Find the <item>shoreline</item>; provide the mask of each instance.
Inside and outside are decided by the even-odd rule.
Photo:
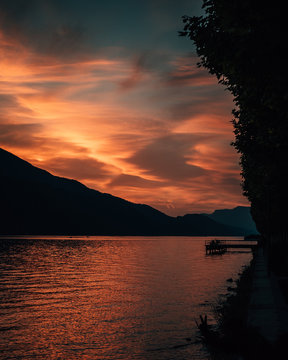
[[[226,300],[221,301],[214,309],[217,322],[217,327],[213,329],[207,322],[207,318],[202,318],[198,327],[201,333],[203,342],[208,349],[213,359],[217,360],[222,359],[232,360],[237,359],[247,360],[279,358],[287,351],[286,347],[288,340],[288,305],[278,282],[282,280],[274,274],[269,274],[266,259],[263,253],[263,248],[260,247],[253,252],[253,257],[250,264],[242,272],[239,279],[234,282],[230,279],[226,279],[237,287],[227,287],[234,292],[227,296]]]

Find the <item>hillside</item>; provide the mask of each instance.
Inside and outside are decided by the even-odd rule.
[[[215,210],[212,214],[206,215],[211,219],[219,223],[226,225],[237,227],[241,227],[245,229],[249,233],[254,234],[258,234],[256,227],[255,222],[254,222],[250,213],[250,207],[238,206],[233,209],[229,209]]]
[[[77,181],[55,176],[46,171],[36,167],[14,155],[0,148],[0,180],[1,212],[0,234],[44,234],[83,235],[87,234],[94,235],[235,235],[246,234],[243,229],[221,224],[203,215],[187,215],[175,218],[167,215],[147,205],[133,203],[117,197],[91,189]]]

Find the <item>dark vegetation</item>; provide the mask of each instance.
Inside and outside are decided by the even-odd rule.
[[[230,293],[225,301],[220,301],[214,310],[217,321],[217,327],[213,329],[210,326],[207,321],[207,317],[200,317],[201,322],[197,324],[202,336],[203,340],[215,358],[224,359],[242,355],[250,348],[251,352],[251,344],[249,344],[249,339],[251,335],[251,329],[248,329],[246,322],[250,295],[251,281],[252,279],[251,274],[253,270],[253,264],[250,265],[242,273],[236,285],[228,286],[227,289]],[[232,283],[233,279],[227,279],[227,283]],[[256,346],[260,344],[255,344]]]
[[[264,337],[259,334],[258,330],[247,325],[247,317],[252,281],[252,276],[254,269],[254,261],[252,260],[251,264],[245,268],[240,277],[233,286],[228,286],[227,289],[230,293],[226,301],[220,301],[214,310],[217,321],[217,327],[213,328],[209,325],[206,316],[201,316],[198,325],[203,341],[210,351],[213,359],[218,360],[236,360],[240,358],[246,360],[252,360],[259,359],[263,360],[278,359],[282,359],[286,351],[286,346],[288,338],[287,334],[283,334],[275,343],[268,342]],[[233,279],[227,279],[227,282],[231,283]]]
[[[176,218],[168,216],[150,206],[132,203],[114,196],[90,189],[77,181],[54,176],[46,171],[35,167],[23,160],[0,148],[0,195],[1,203],[0,234],[42,234],[85,235],[212,235],[244,235],[248,232],[243,229],[218,223],[204,215],[197,214],[181,216]]]
[[[234,96],[235,108],[233,112],[234,117],[233,121],[235,137],[233,145],[240,154],[240,163],[242,168],[243,184],[243,191],[251,203],[251,212],[259,231],[265,239],[271,265],[276,272],[283,273],[288,272],[288,248],[287,215],[288,191],[287,182],[288,166],[287,157],[288,143],[287,139],[288,121],[287,101],[288,97],[287,78],[288,69],[287,65],[288,43],[284,38],[287,31],[287,13],[285,9],[285,2],[277,2],[277,6],[265,1],[248,0],[203,0],[203,7],[207,15],[196,17],[183,16],[184,28],[180,35],[189,37],[196,45],[196,49],[200,59],[199,65],[208,69],[210,73],[216,75],[220,83],[224,85]]]

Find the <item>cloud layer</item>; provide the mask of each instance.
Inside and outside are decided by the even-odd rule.
[[[212,211],[217,208],[230,207],[247,203],[241,194],[238,156],[229,144],[233,139],[231,122],[233,103],[228,93],[205,71],[196,67],[197,59],[193,53],[187,53],[190,43],[185,43],[186,51],[178,49],[172,40],[170,48],[164,41],[162,48],[151,43],[148,51],[146,45],[141,48],[138,39],[123,26],[118,35],[128,35],[127,41],[117,41],[115,34],[110,33],[113,41],[104,40],[108,35],[103,33],[101,40],[90,40],[96,34],[97,26],[93,27],[88,10],[96,2],[84,1],[85,6],[80,8],[77,16],[71,12],[77,5],[73,2],[64,22],[63,10],[59,4],[66,2],[46,1],[41,2],[15,0],[15,2],[2,1],[0,15],[0,146],[57,175],[78,179],[89,186],[136,202],[147,203],[169,214],[178,215],[190,212]],[[176,2],[164,1],[153,2],[148,1],[145,7],[146,21],[152,21],[151,29],[146,28],[147,36],[161,39],[176,28],[172,20]],[[156,22],[155,17],[159,13],[159,29],[153,30]],[[181,1],[183,12],[189,1]],[[87,18],[86,29],[79,19]],[[167,11],[160,15],[164,2]],[[136,7],[135,16],[142,11]],[[40,29],[34,37],[30,33]],[[32,15],[37,19],[29,23]],[[104,7],[101,12],[106,16]]]

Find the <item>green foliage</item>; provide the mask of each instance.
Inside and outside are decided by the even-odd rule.
[[[288,94],[286,82],[287,78],[287,51],[288,43],[284,37],[287,30],[287,22],[284,4],[277,3],[277,7],[270,3],[253,0],[204,0],[203,5],[206,15],[198,17],[183,16],[184,28],[180,35],[189,37],[195,43],[197,52],[200,58],[199,65],[208,69],[210,73],[217,76],[219,83],[223,84],[234,96],[235,108],[233,112],[233,121],[235,138],[233,145],[240,154],[240,163],[242,168],[243,184],[243,192],[251,202],[252,214],[260,232],[269,235],[274,228],[286,230],[286,217],[284,210],[288,197],[286,181],[288,162],[286,158],[288,144],[287,139],[288,121],[287,104]]]

